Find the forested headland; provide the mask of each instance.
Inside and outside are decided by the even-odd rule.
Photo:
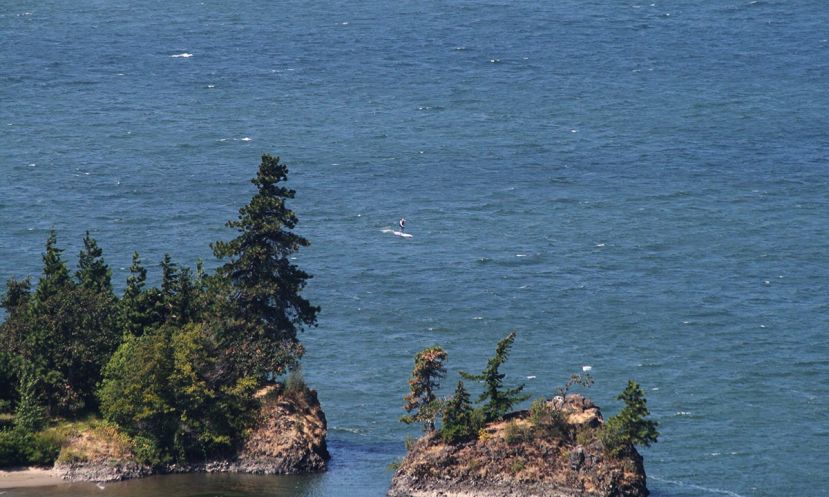
[[[73,271],[53,230],[46,241],[40,277],[8,280],[1,298],[5,316],[0,328],[0,466],[49,465],[60,457],[64,463],[89,457],[67,444],[66,440],[81,431],[116,447],[141,464],[151,466],[190,463],[232,455],[241,448],[254,426],[262,393],[276,390],[304,397],[308,392],[298,372],[304,350],[298,334],[316,323],[319,310],[301,295],[310,276],[291,261],[291,257],[310,242],[293,231],[299,219],[286,204],[296,193],[285,186],[289,169],[276,157],[264,155],[254,180],[256,193],[227,226],[235,231],[235,238],[210,245],[221,266],[209,274],[198,260],[185,265],[167,254],[161,262],[161,286],[148,286],[148,272],[139,253],[134,253],[123,293],[118,296],[113,289],[112,272],[97,242],[88,231]]]

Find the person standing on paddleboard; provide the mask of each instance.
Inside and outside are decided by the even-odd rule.
[[[401,233],[405,231],[405,225],[406,221],[405,218],[401,218],[399,222],[400,231]]]

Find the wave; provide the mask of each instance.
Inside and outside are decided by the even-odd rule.
[[[650,475],[647,478],[658,481],[671,484],[685,488],[690,488],[698,490],[736,497],[747,497],[732,491],[722,489],[705,487],[703,486],[681,481],[665,479]]]

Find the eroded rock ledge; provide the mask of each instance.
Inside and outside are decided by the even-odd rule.
[[[447,444],[435,433],[427,434],[416,442],[400,465],[393,478],[388,497],[644,497],[648,495],[642,458],[633,447],[628,447],[621,455],[611,456],[604,448],[598,437],[603,421],[600,411],[589,399],[573,394],[564,401],[559,397],[547,403],[562,412],[566,423],[560,432],[551,431],[540,434],[532,425],[528,411],[513,413],[500,422],[487,425],[475,441],[457,444]]]
[[[102,440],[92,439],[88,433],[80,433],[70,439],[62,450],[85,455],[65,462],[57,462],[53,470],[58,476],[71,481],[115,481],[167,473],[204,472],[225,472],[267,474],[288,474],[325,471],[329,455],[326,444],[327,424],[315,391],[309,389],[304,393],[286,394],[279,385],[265,389],[257,393],[260,403],[259,421],[246,440],[244,446],[234,457],[188,464],[173,464],[160,467],[151,467],[137,463],[131,453]]]

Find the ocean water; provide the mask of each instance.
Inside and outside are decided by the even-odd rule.
[[[252,195],[251,179],[263,152],[278,155],[289,165],[300,231],[313,245],[298,255],[298,264],[314,275],[305,295],[322,308],[318,327],[305,331],[305,377],[318,391],[330,424],[331,471],[307,477],[164,477],[98,488],[79,486],[9,491],[8,496],[382,496],[392,475],[386,466],[404,454],[403,440],[418,433],[398,422],[414,353],[427,345],[442,344],[449,353],[448,395],[459,370],[479,371],[507,331],[519,332],[505,372],[535,395],[549,395],[582,365],[592,365],[596,383],[587,393],[610,415],[620,408],[615,396],[632,377],[644,387],[661,441],[644,451],[651,494],[661,497],[738,497],[829,496],[829,140],[829,10],[823,0],[616,1],[494,2],[190,1],[3,1],[0,7],[0,280],[38,274],[47,233],[53,226],[74,265],[85,229],[98,239],[122,289],[133,249],[140,252],[158,282],[163,253],[192,266],[199,257],[215,268],[208,244],[234,235],[223,226]],[[402,216],[414,237],[405,241],[382,232]]]

